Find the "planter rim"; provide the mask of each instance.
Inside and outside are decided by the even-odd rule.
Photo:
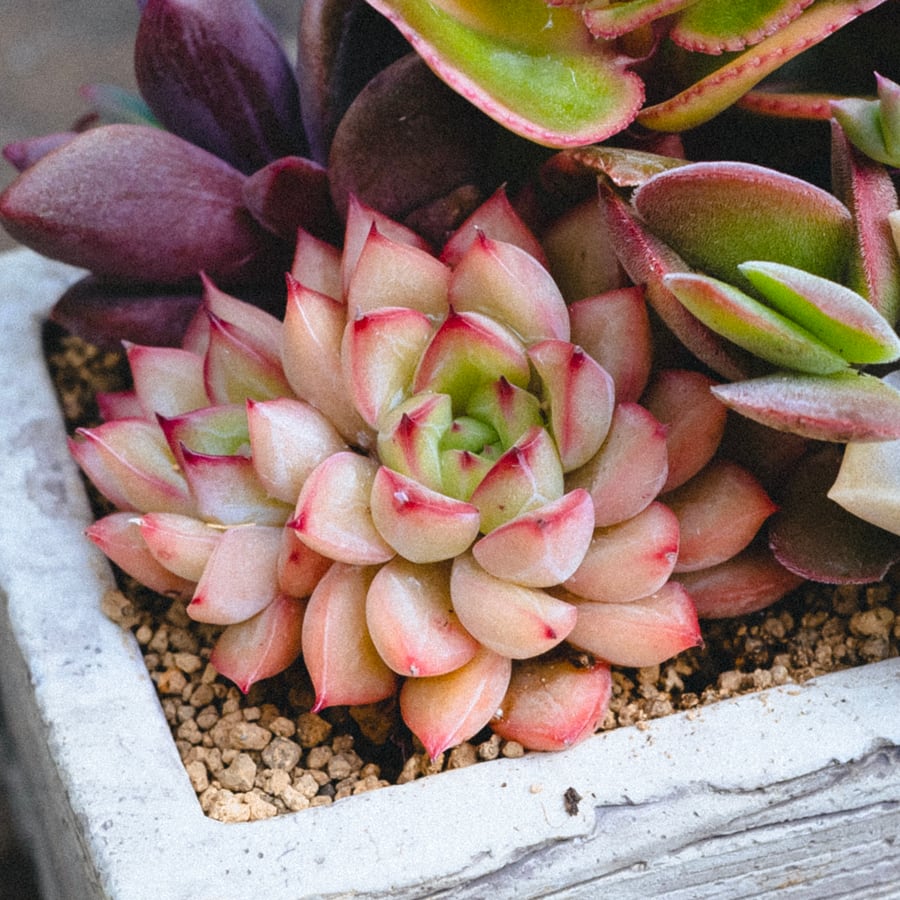
[[[40,348],[40,327],[54,299],[81,273],[23,249],[0,254],[0,323],[7,340],[2,359],[0,437],[0,630],[19,659],[35,699],[34,731],[45,738],[102,892],[119,900],[147,897],[361,897],[476,896],[517,885],[515,897],[557,891],[565,876],[575,884],[684,846],[714,828],[729,831],[739,810],[727,797],[759,795],[752,815],[762,816],[778,799],[767,774],[773,768],[795,798],[802,782],[900,745],[900,658],[832,674],[802,686],[788,685],[596,736],[569,751],[487,763],[265,821],[227,825],[205,818],[187,778],[133,636],[102,616],[98,597],[114,584],[106,559],[81,534],[92,518],[77,470],[66,449],[64,429]],[[668,798],[682,818],[655,824],[640,812]],[[6,693],[6,726],[15,731],[13,717],[29,713]],[[583,798],[573,815],[563,801],[569,787]]]

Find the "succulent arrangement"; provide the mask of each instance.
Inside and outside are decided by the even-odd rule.
[[[624,2],[309,0],[302,4],[296,71],[253,0],[143,0],[135,51],[139,99],[101,85],[86,92],[98,111],[68,132],[18,142],[3,152],[22,173],[0,198],[0,222],[25,245],[91,271],[54,308],[54,318],[90,341],[124,344],[134,389],[98,398],[105,422],[71,438],[71,454],[116,510],[93,524],[87,535],[124,571],[155,591],[184,600],[193,620],[223,626],[211,662],[243,690],[303,659],[320,708],[397,699],[403,719],[432,757],[485,728],[537,750],[564,749],[594,732],[610,702],[610,666],[649,667],[701,642],[700,619],[744,615],[772,604],[807,579],[831,583],[880,581],[900,557],[900,342],[900,217],[893,177],[900,150],[900,87],[878,74],[876,99],[810,88],[802,70],[783,84],[760,81],[881,3],[837,0],[735,4],[717,0],[628,0]],[[707,136],[688,157],[691,140],[738,100],[744,109],[831,130],[814,152],[831,154],[830,189],[758,161],[720,158]]]

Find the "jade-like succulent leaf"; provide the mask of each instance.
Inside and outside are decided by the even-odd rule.
[[[829,193],[798,178],[752,164],[726,161],[693,163],[654,176],[636,190],[632,201],[652,232],[666,242],[691,265],[711,275],[740,284],[744,283],[736,267],[745,260],[769,260],[784,263],[840,282],[846,263],[852,232],[851,216],[847,208]]]
[[[819,0],[792,21],[751,48],[730,59],[722,66],[669,99],[644,108],[637,118],[641,124],[654,130],[681,131],[698,126],[724,110],[772,72],[866,12],[880,5],[885,0]]]
[[[515,664],[509,687],[496,717],[491,722],[492,731],[508,741],[517,741],[532,750],[549,751],[566,749],[589,737],[602,722],[608,708],[612,690],[612,680],[609,665],[599,661],[587,667],[577,665],[567,659],[549,657]]]
[[[795,373],[778,373],[746,381],[713,387],[713,393],[730,408],[769,427],[818,440],[841,442],[880,440],[894,440],[900,438],[900,392],[871,375],[847,371],[826,376]]]
[[[691,273],[680,273],[665,276],[664,283],[692,313],[713,330],[747,350],[779,367],[825,375],[847,368],[847,361],[808,331],[731,285],[708,276]]]
[[[897,359],[900,354],[900,339],[885,319],[859,294],[841,285],[795,268],[777,263],[752,261],[739,265],[740,270],[763,295],[770,305],[815,336],[849,362],[860,364],[886,363]]]
[[[551,146],[574,146],[600,141],[624,128],[633,119],[644,97],[640,78],[626,70],[626,60],[609,44],[594,40],[584,27],[577,11],[563,8],[548,8],[542,0],[493,0],[423,3],[413,0],[367,0],[395,24],[431,68],[454,89],[468,98],[498,122],[535,142]]]
[[[890,567],[900,559],[900,539],[893,535],[851,514],[826,496],[838,473],[841,457],[839,447],[824,447],[806,457],[798,466],[780,502],[780,508],[770,523],[770,545],[777,559],[788,569],[804,577],[827,583],[868,583],[882,580]]]
[[[686,49],[708,53],[720,53],[724,51],[735,51],[756,43],[793,21],[814,0],[757,0],[738,2],[731,0],[701,0],[692,4],[679,16],[676,24],[670,33],[671,39]]]

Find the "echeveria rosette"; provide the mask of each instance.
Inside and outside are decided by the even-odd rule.
[[[890,227],[897,214],[897,196],[886,170],[853,149],[838,126],[833,127],[833,171],[836,196],[790,175],[746,163],[663,161],[650,165],[623,190],[614,184],[621,159],[581,152],[579,162],[602,172],[601,191],[608,225],[621,262],[631,278],[646,285],[648,300],[681,343],[728,382],[712,387],[714,395],[730,408],[774,430],[814,442],[894,444],[900,434],[900,391],[877,376],[900,359],[900,341],[896,332],[900,263]],[[824,581],[877,581],[900,555],[898,542],[844,513],[823,515],[827,484],[798,475],[784,468],[776,496],[782,508],[769,527],[777,558],[800,575]],[[860,517],[872,522],[885,521],[875,510]],[[862,494],[856,495],[853,512],[863,512]],[[812,454],[807,464],[825,471]],[[815,497],[796,488],[799,483],[817,493]]]
[[[487,726],[536,750],[565,747],[591,734],[607,710],[611,665],[651,666],[699,642],[697,607],[682,581],[734,564],[784,572],[751,545],[773,505],[757,480],[742,466],[716,457],[726,417],[702,373],[674,370],[651,374],[648,318],[641,289],[623,286],[567,303],[542,262],[542,248],[499,193],[473,215],[435,258],[414,233],[357,202],[351,202],[343,251],[301,232],[291,273],[284,323],[206,283],[205,303],[179,348],[127,347],[135,390],[100,399],[109,421],[72,439],[72,453],[100,490],[120,509],[89,528],[90,537],[123,569],[153,589],[186,599],[192,618],[225,627],[211,657],[215,666],[243,688],[286,667],[300,652],[316,691],[316,707],[373,703],[398,694],[402,716],[433,756]],[[735,604],[734,577],[726,570],[717,592],[696,590],[706,615],[728,614]],[[796,584],[790,575],[751,600],[763,606]],[[581,250],[561,254],[553,253],[557,270],[581,266]]]

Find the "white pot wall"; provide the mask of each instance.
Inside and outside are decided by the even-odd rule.
[[[40,350],[40,319],[77,272],[23,250],[0,256],[0,323],[5,337],[0,388],[0,691],[27,792],[15,799],[33,834],[45,897],[183,900],[329,897],[559,897],[670,898],[898,896],[900,881],[900,659],[709,706],[693,717],[682,714],[598,736],[569,752],[504,760],[362,795],[327,807],[254,823],[224,825],[204,817],[181,764],[135,641],[100,614],[99,598],[112,581],[108,565],[81,534],[91,515],[75,468],[67,455],[62,424]],[[571,786],[583,797],[576,815],[567,815],[562,796]]]

